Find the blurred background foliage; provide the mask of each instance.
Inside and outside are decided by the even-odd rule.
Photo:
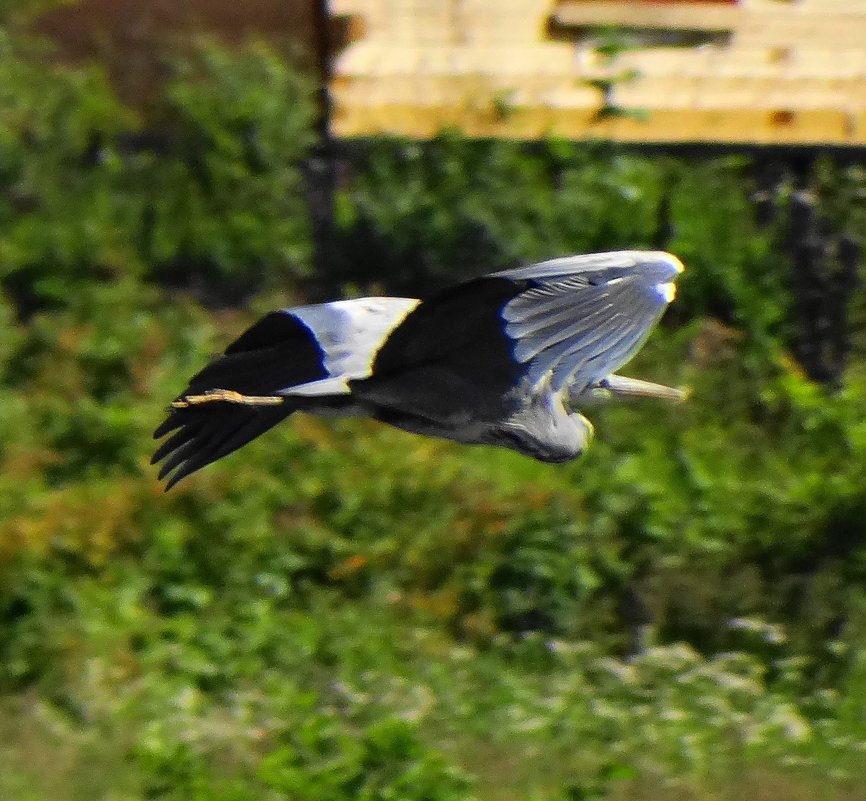
[[[12,799],[421,799],[866,798],[866,377],[858,245],[866,234],[862,166],[819,160],[805,173],[780,167],[768,183],[753,159],[649,156],[605,143],[470,141],[450,131],[424,143],[384,138],[341,144],[332,271],[316,276],[302,167],[313,140],[313,84],[260,44],[230,50],[206,40],[175,62],[163,92],[145,115],[121,105],[99,67],[52,63],[45,44],[23,33],[22,5],[0,15],[0,758],[0,797]],[[421,293],[472,275],[571,252],[640,247],[670,249],[688,264],[676,303],[629,373],[693,388],[683,407],[600,408],[593,416],[598,437],[585,458],[565,466],[538,465],[515,454],[418,438],[365,421],[297,419],[164,495],[149,464],[152,429],[186,378],[262,312],[319,294]]]

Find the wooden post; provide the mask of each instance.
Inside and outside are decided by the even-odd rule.
[[[316,69],[319,86],[317,91],[318,109],[316,124],[317,141],[307,162],[305,171],[308,187],[313,244],[313,266],[315,274],[312,284],[311,295],[327,294],[335,269],[334,258],[334,195],[336,187],[335,145],[331,130],[332,104],[330,90],[332,75],[332,51],[327,0],[312,0],[312,10]]]

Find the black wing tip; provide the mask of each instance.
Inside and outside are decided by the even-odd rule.
[[[295,406],[284,403],[277,405],[247,406],[220,402],[191,407],[173,409],[169,418],[156,431],[164,434],[173,433],[157,447],[151,459],[153,465],[162,462],[158,474],[159,481],[167,479],[165,490],[169,490],[184,478],[246,445],[287,417],[295,410]]]
[[[158,439],[171,435],[159,444],[149,460],[153,467],[161,462],[157,476],[159,481],[167,480],[164,491],[168,491],[182,479],[209,462],[205,462],[195,467],[195,459],[207,447],[209,438],[220,431],[222,421],[215,415],[204,412],[199,408],[184,408],[170,407],[167,418],[154,431],[153,438]]]
[[[168,418],[153,431],[152,439],[156,440],[161,439],[165,436],[183,425],[181,422],[177,422],[172,418]]]
[[[187,442],[178,446],[173,446],[171,439],[161,444],[151,459],[151,465],[156,465],[161,462],[157,475],[157,481],[168,480],[164,489],[168,492],[182,477],[192,471],[184,472],[185,463],[192,457],[190,446],[195,443]],[[173,475],[169,476],[174,471]]]
[[[163,489],[163,493],[167,493],[181,481],[193,472],[195,470],[185,471],[181,469],[168,478]],[[160,480],[163,480],[164,475],[160,475]]]
[[[155,465],[164,459],[166,460],[159,468],[157,475],[157,481],[165,481],[164,492],[169,492],[178,482],[198,469],[190,464],[194,454],[186,456],[182,452],[186,449],[182,446],[175,451],[167,450],[163,453],[154,454],[150,464]]]
[[[197,453],[191,453],[187,455],[180,454],[179,451],[173,451],[165,463],[160,466],[157,476],[157,481],[165,481],[164,492],[168,492],[182,480],[208,465],[217,459],[205,459],[197,458]],[[160,459],[154,457],[150,463],[155,465]]]

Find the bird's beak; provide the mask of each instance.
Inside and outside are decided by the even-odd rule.
[[[690,394],[687,389],[675,388],[643,380],[630,378],[613,374],[598,382],[583,393],[587,397],[581,397],[580,401],[593,400],[644,398],[651,398],[677,402],[684,402]]]

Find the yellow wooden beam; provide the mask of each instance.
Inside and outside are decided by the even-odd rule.
[[[552,17],[559,26],[589,27],[617,25],[633,28],[646,28],[699,31],[724,31],[734,29],[742,18],[743,11],[735,5],[718,3],[696,2],[663,3],[655,2],[591,2],[587,0],[560,0]]]

